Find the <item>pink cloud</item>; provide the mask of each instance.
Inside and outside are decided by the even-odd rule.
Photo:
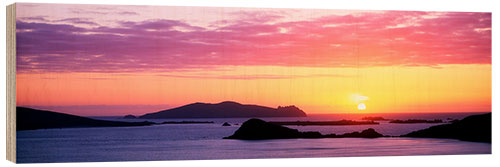
[[[180,20],[157,19],[135,22],[120,22],[119,26],[79,27],[75,24],[85,24],[94,25],[92,21],[86,18],[71,18],[49,21],[44,17],[20,18],[17,22],[17,67],[19,72],[47,71],[66,72],[122,72],[151,71],[166,72],[175,70],[208,69],[221,65],[260,65],[316,67],[358,67],[395,65],[400,66],[422,66],[437,67],[444,64],[491,64],[491,13],[427,12],[386,11],[384,12],[369,12],[346,15],[333,15],[299,21],[279,21],[288,16],[280,12],[260,13],[244,12],[238,15],[239,19],[226,21],[217,28],[199,27]]]

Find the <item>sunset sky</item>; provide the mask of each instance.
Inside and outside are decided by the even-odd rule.
[[[122,115],[129,114],[140,115],[196,102],[215,103],[229,101],[273,107],[288,105],[296,105],[308,114],[414,112],[468,112],[491,111],[491,13],[450,12],[377,11],[341,10],[230,8],[198,7],[124,6],[96,5],[64,5],[17,3],[17,105],[87,116]],[[357,110],[360,102],[367,107],[363,110]]]

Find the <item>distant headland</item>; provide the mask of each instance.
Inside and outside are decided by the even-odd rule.
[[[213,121],[166,121],[159,123],[151,122],[147,121],[135,122],[111,121],[103,120],[99,120],[86,117],[79,116],[67,114],[44,110],[41,110],[23,107],[16,107],[17,117],[16,130],[33,130],[40,129],[63,128],[74,128],[97,127],[118,127],[141,126],[159,125],[166,124],[213,124]],[[133,118],[133,116],[125,116],[129,118]]]
[[[90,118],[67,114],[49,111],[43,110],[39,110],[30,108],[22,107],[16,107],[16,130],[33,130],[37,129],[60,128],[66,128],[89,127],[114,127],[137,126],[146,126],[155,124],[156,123],[146,121],[140,122],[126,122],[114,121],[98,120]]]
[[[307,117],[306,113],[297,107],[292,105],[283,107],[281,106],[274,108],[256,105],[242,104],[236,102],[228,101],[223,102],[214,104],[210,103],[194,103],[171,109],[161,111],[153,113],[150,113],[137,117],[143,119],[154,119],[177,118],[241,118],[264,117]]]

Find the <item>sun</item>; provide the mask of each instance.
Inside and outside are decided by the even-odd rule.
[[[360,103],[358,106],[358,110],[365,110],[366,109],[366,105],[364,103]]]

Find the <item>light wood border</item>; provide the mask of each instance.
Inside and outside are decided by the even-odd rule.
[[[6,45],[7,43],[6,49],[7,61],[6,59],[7,82],[7,86],[6,91],[7,95],[6,99],[6,117],[7,115],[6,128],[7,126],[6,133],[7,138],[6,141],[6,150],[7,160],[16,163],[16,4],[12,4],[7,6],[6,13]]]

